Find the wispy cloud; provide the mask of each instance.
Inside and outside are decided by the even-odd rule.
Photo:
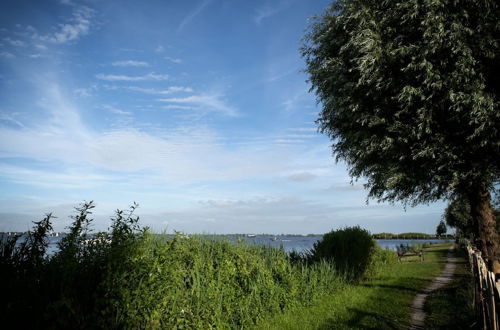
[[[161,106],[162,109],[168,109],[185,110],[193,110],[197,108],[193,106],[182,105],[178,105],[174,104],[173,105],[169,105]]]
[[[130,76],[122,75],[104,74],[100,74],[96,75],[96,78],[101,80],[112,81],[157,81],[166,80],[170,77],[169,76],[165,74],[157,74],[153,72],[152,72],[142,76]]]
[[[141,177],[152,182],[198,182],[202,180],[230,180],[242,178],[269,176],[277,175],[290,166],[290,148],[275,149],[267,141],[258,146],[225,147],[217,133],[208,128],[194,125],[156,132],[144,132],[129,126],[100,132],[91,129],[82,122],[79,111],[68,98],[61,88],[49,82],[43,89],[45,97],[44,101],[39,104],[46,113],[46,120],[22,127],[0,126],[0,153],[12,157],[22,157],[39,161],[52,161],[58,164],[64,164],[69,168],[86,165],[108,171],[131,172],[147,170],[149,174]],[[172,105],[189,106],[192,101],[200,107],[202,103],[225,109],[227,105],[219,103],[211,98],[175,99]],[[106,110],[112,111],[118,108],[109,105]]]
[[[15,57],[12,53],[4,51],[0,52],[0,57],[9,58],[13,58]]]
[[[287,179],[293,181],[297,182],[301,182],[310,181],[316,178],[317,176],[311,173],[307,172],[300,172],[288,176]]]
[[[291,112],[297,109],[299,106],[304,100],[307,95],[305,92],[302,91],[298,93],[295,93],[287,99],[281,103],[283,107],[286,112]]]
[[[93,10],[85,6],[79,6],[74,9],[71,18],[68,23],[63,24],[59,24],[58,31],[54,33],[47,35],[39,37],[42,40],[57,44],[62,44],[70,42],[88,34],[90,30],[91,24],[90,20],[93,15]]]
[[[202,94],[200,95],[194,95],[186,97],[180,98],[168,98],[158,99],[158,101],[174,104],[180,104],[196,106],[198,108],[203,111],[217,111],[229,116],[237,116],[238,112],[234,108],[227,105],[223,98],[223,95],[217,94]]]
[[[169,61],[177,64],[182,63],[182,59],[178,58],[169,57],[165,57],[163,58]]]
[[[39,50],[42,51],[44,51],[48,49],[45,45],[40,44],[36,44],[34,47]]]
[[[276,139],[272,140],[273,143],[280,144],[292,144],[303,143],[306,141],[299,139],[288,139],[282,138],[284,139]]]
[[[288,1],[284,0],[286,1],[281,1],[272,5],[267,4],[258,8],[257,9],[254,16],[254,20],[257,25],[260,25],[264,19],[266,19],[286,9],[292,4],[293,0],[292,1],[288,0]]]
[[[296,128],[291,128],[287,129],[290,131],[299,132],[317,132],[318,129],[314,127],[300,127]]]
[[[20,40],[14,40],[8,37],[6,38],[3,39],[3,40],[13,46],[19,47],[24,46],[25,46],[25,42],[24,42]]]
[[[165,95],[182,92],[193,92],[193,89],[190,87],[175,86],[171,86],[165,89],[144,88],[135,86],[127,86],[129,87],[125,87],[130,90],[147,94],[156,95]]]
[[[24,129],[25,125],[17,119],[15,118],[17,114],[15,113],[10,114],[4,113],[0,113],[0,121],[4,121],[12,123]]]
[[[151,66],[147,62],[143,61],[129,60],[125,60],[127,61],[117,61],[112,63],[112,66],[129,67],[147,67]]]
[[[128,116],[132,115],[132,112],[123,110],[115,107],[116,106],[109,105],[105,105],[102,107],[106,110],[115,114]]]
[[[91,93],[97,89],[97,86],[95,85],[91,85],[90,87],[86,88],[76,88],[72,91],[79,97],[83,97],[81,98],[89,97],[93,94]]]
[[[189,13],[181,22],[178,27],[177,30],[178,33],[188,24],[198,15],[213,1],[211,0],[204,0],[198,4],[194,9],[194,10]]]
[[[110,182],[111,178],[108,176],[95,174],[88,171],[76,171],[63,173],[49,170],[40,170],[28,168],[20,166],[15,166],[3,164],[0,164],[1,177],[15,183],[32,185],[49,188],[53,188],[56,186],[63,189],[72,188],[78,189],[96,187]]]

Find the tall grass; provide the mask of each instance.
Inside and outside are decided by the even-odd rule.
[[[59,244],[59,251],[51,258],[46,257],[47,244],[44,237],[51,232],[50,216],[37,223],[24,245],[2,242],[0,249],[0,285],[2,290],[0,322],[4,325],[25,328],[71,328],[75,329],[104,328],[115,329],[120,328],[246,328],[256,323],[262,318],[295,306],[306,306],[324,294],[330,294],[344,284],[344,277],[340,276],[332,263],[326,261],[310,264],[303,262],[292,262],[283,249],[247,244],[201,236],[187,237],[179,234],[169,240],[165,235],[154,235],[138,225],[139,218],[134,215],[135,204],[127,212],[117,210],[107,233],[93,233],[91,229],[93,202],[88,202],[78,207],[68,234]]]
[[[138,248],[122,266],[130,270],[121,278],[112,277],[107,279],[106,287],[113,288],[111,295],[115,302],[108,311],[108,321],[115,325],[136,328],[146,328],[155,327],[168,328],[181,325],[191,328],[242,328],[252,325],[267,314],[280,312],[289,307],[307,304],[319,296],[336,289],[342,281],[337,275],[331,264],[325,263],[311,267],[300,265],[291,266],[285,251],[265,246],[251,245],[243,243],[234,244],[229,241],[204,237],[189,237],[177,236],[170,240],[147,235]]]

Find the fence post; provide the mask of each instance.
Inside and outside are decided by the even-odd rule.
[[[476,307],[477,315],[481,324],[482,329],[500,330],[500,322],[498,314],[500,303],[500,280],[496,281],[496,275],[488,270],[485,262],[481,256],[481,252],[469,245],[468,244],[467,250],[472,273],[474,277],[474,303]]]

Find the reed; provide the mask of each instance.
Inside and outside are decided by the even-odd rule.
[[[299,306],[306,306],[326,294],[332,294],[345,285],[345,276],[340,276],[333,264],[326,261],[310,264],[303,262],[292,262],[284,250],[260,245],[254,245],[207,236],[155,235],[138,225],[139,218],[134,215],[136,204],[127,211],[117,211],[107,232],[94,234],[91,229],[93,202],[88,202],[78,207],[68,234],[59,245],[59,251],[52,257],[44,257],[47,245],[43,237],[51,232],[50,217],[36,223],[25,244],[1,243],[0,268],[2,292],[0,322],[6,326],[15,326],[23,328],[73,328],[77,329],[100,328],[204,328],[248,328],[263,318]]]

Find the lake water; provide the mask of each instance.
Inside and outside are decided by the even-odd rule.
[[[294,250],[298,252],[303,252],[312,248],[314,243],[321,239],[322,235],[300,236],[284,236],[262,235],[256,235],[255,237],[251,237],[243,235],[221,235],[220,238],[227,238],[234,242],[242,239],[251,244],[262,244],[277,247],[283,246],[284,250],[287,252]],[[400,244],[409,245],[425,243],[436,243],[445,242],[445,240],[437,239],[430,239],[408,240],[396,239],[394,240],[376,240],[381,247],[395,250]],[[60,241],[61,237],[49,237],[48,255],[54,254],[57,250],[57,243]]]
[[[284,250],[287,252],[294,250],[301,252],[311,249],[314,243],[321,239],[322,235],[308,236],[278,236],[258,235],[255,237],[243,237],[247,242],[255,244],[265,244],[277,247],[283,246]],[[445,240],[437,239],[421,239],[417,240],[411,239],[397,239],[393,240],[376,240],[381,247],[389,249],[396,250],[396,246],[403,244],[406,245],[406,244],[410,245],[426,243],[436,243],[445,242]]]

